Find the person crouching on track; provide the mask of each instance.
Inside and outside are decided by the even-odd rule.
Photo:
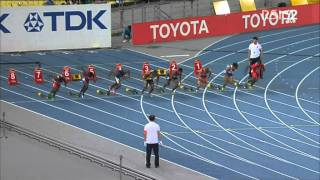
[[[156,76],[156,72],[154,70],[150,69],[149,71],[145,72],[145,74],[143,76],[144,83],[144,87],[142,91],[142,95],[144,92],[144,91],[148,89],[148,87],[150,87],[149,94],[151,94],[153,92],[154,88],[154,82],[153,80]]]
[[[89,84],[90,78],[94,77],[94,74],[92,72],[88,72],[84,71],[83,73],[82,82],[83,84],[81,89],[79,93],[79,97],[83,98],[85,93],[87,90],[89,86]]]
[[[207,67],[203,67],[198,75],[197,86],[196,90],[197,92],[200,88],[204,88],[206,87],[208,83],[208,79],[211,78],[212,74],[212,71]]]
[[[173,81],[174,85],[172,89],[172,93],[178,88],[181,83],[182,76],[183,70],[184,69],[180,68],[176,71],[173,71],[169,76],[169,78],[165,84],[164,83],[163,90],[172,83]]]
[[[238,84],[235,80],[233,76],[234,76],[234,72],[238,69],[238,63],[233,63],[228,65],[227,66],[225,72],[224,78],[224,82],[222,87],[218,88],[221,90],[219,91],[224,91],[226,85],[230,84],[234,86],[238,86]]]
[[[125,78],[127,74],[130,78],[130,71],[128,70],[118,69],[117,68],[111,73],[113,74],[115,79],[115,83],[111,85],[108,89],[107,94],[110,94],[112,92],[114,95],[119,88],[120,88],[121,84],[121,80],[125,79]]]
[[[57,75],[57,76],[53,78],[52,87],[52,88],[49,94],[48,95],[48,99],[54,99],[56,94],[59,90],[61,86],[62,81],[66,87],[67,82],[65,78],[61,75]]]
[[[247,87],[251,87],[260,79],[262,74],[261,73],[263,70],[264,72],[264,66],[265,65],[261,64],[261,60],[260,62],[256,62],[256,63],[251,65],[250,67],[251,71],[251,73],[250,71],[251,75],[250,79],[247,82]]]

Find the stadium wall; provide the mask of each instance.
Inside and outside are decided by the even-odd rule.
[[[226,15],[185,18],[170,20],[142,23],[133,24],[133,44],[138,45],[153,43],[169,42],[173,41],[193,39],[216,36],[242,33],[275,29],[307,25],[316,24],[320,23],[319,12],[320,4],[316,4],[312,5],[306,5],[290,7],[286,7],[255,11],[240,13],[234,13]]]
[[[25,7],[1,8],[0,17],[0,52],[10,52],[31,51],[46,50],[69,49],[96,48],[111,47],[111,8],[110,4],[91,4],[89,5],[73,5],[65,6],[61,5],[53,6]]]

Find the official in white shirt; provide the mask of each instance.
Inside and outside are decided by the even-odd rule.
[[[252,42],[249,46],[248,51],[249,66],[250,66],[258,62],[261,64],[262,64],[262,56],[263,54],[262,47],[258,41],[258,37],[253,37]],[[251,78],[251,68],[249,68],[249,75]]]
[[[149,168],[150,168],[151,165],[150,160],[152,150],[153,150],[155,157],[155,167],[158,168],[159,166],[159,144],[162,145],[160,129],[160,127],[157,123],[153,122],[155,121],[155,117],[154,115],[150,115],[149,118],[149,123],[145,125],[144,130],[144,144],[146,147],[146,167]]]

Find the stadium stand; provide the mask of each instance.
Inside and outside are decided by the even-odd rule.
[[[291,2],[292,6],[303,5],[308,4],[308,0],[291,0]]]
[[[26,6],[40,6],[44,4],[46,2],[43,0],[27,0],[23,1],[19,0],[15,1],[16,0],[1,0],[0,3],[0,7],[9,7]]]
[[[241,11],[245,12],[246,11],[252,11],[256,10],[256,8],[255,1],[253,0],[240,0],[240,3]]]
[[[122,1],[116,0],[73,0],[75,1],[69,0],[1,0],[0,3],[0,7],[9,7],[28,6],[33,6],[52,5],[57,5],[76,4],[83,4],[98,3],[96,4],[105,3],[111,3],[111,6],[114,7],[118,7],[122,5],[125,6],[131,5],[139,3],[144,2],[143,0],[123,0],[123,5],[121,2],[120,4],[118,3]]]
[[[320,0],[291,0],[291,5],[293,6],[302,5],[309,4],[313,4],[320,3]]]
[[[313,4],[320,3],[320,0],[308,0],[309,5],[310,4]]]
[[[35,6],[50,5],[50,1],[47,0],[1,0],[0,3],[0,7],[10,7],[27,6]],[[51,2],[55,4],[55,5],[59,5],[65,3],[65,0],[51,0]]]
[[[225,1],[221,1],[213,2],[213,5],[216,16],[217,15],[230,14],[230,8],[228,2],[229,1],[223,0]]]

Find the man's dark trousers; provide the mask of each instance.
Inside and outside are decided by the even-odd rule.
[[[149,167],[150,167],[151,163],[150,165],[150,159],[152,150],[153,150],[155,157],[155,167],[158,167],[159,165],[159,144],[157,143],[155,144],[147,144],[146,151],[147,155],[146,156],[146,166]]]

